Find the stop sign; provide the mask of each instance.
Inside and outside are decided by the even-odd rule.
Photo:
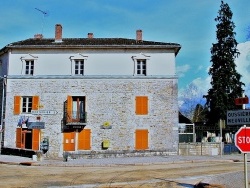
[[[250,127],[241,127],[237,132],[235,135],[235,144],[239,150],[243,153],[250,153]]]

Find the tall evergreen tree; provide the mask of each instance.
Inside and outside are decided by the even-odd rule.
[[[235,106],[234,102],[235,98],[242,96],[243,91],[242,86],[245,84],[240,81],[241,76],[236,70],[236,65],[234,61],[236,57],[238,57],[239,53],[237,49],[237,42],[235,38],[236,33],[234,31],[235,25],[232,20],[233,13],[230,9],[229,5],[221,1],[220,10],[218,11],[218,15],[215,19],[216,22],[218,22],[216,26],[217,28],[216,34],[217,42],[218,43],[212,44],[211,51],[211,59],[212,65],[209,70],[209,75],[211,75],[211,89],[208,90],[208,94],[205,96],[206,100],[206,106],[209,110],[207,116],[208,122],[215,125],[221,119],[225,120],[227,110],[237,109],[240,106]]]

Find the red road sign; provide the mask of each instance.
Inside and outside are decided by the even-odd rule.
[[[241,127],[237,132],[235,135],[235,144],[242,153],[250,153],[250,127]]]
[[[248,104],[249,102],[249,101],[248,97],[242,97],[240,98],[236,98],[235,101],[235,105],[239,105]]]

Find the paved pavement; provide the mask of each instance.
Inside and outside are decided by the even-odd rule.
[[[19,165],[44,166],[63,166],[61,167],[68,166],[105,166],[128,165],[146,165],[153,164],[186,163],[190,162],[192,163],[196,162],[215,161],[239,161],[244,162],[244,154],[230,154],[232,155],[204,156],[163,156],[141,157],[131,157],[111,158],[89,159],[70,159],[66,162],[61,158],[53,159],[49,159],[44,156],[41,161],[36,161],[29,158],[17,156],[5,155],[0,155],[0,164]],[[212,176],[208,176],[201,181],[208,183],[212,183],[216,182],[218,184],[222,185],[226,185],[227,188],[244,187],[244,176],[243,172],[233,172],[231,173]],[[185,182],[181,183],[177,187],[194,187],[192,186],[184,186],[187,185],[196,185],[189,182],[197,182],[197,178],[200,180],[199,177],[187,177],[189,178],[183,178],[174,180],[180,182]],[[88,185],[82,185],[78,187],[88,187]]]
[[[232,155],[202,156],[165,156],[140,157],[129,157],[111,158],[89,159],[69,159],[66,163],[63,158],[53,159],[49,159],[44,156],[40,161],[36,161],[29,158],[17,156],[9,155],[0,155],[0,163],[3,164],[21,165],[44,166],[102,166],[125,165],[146,165],[151,164],[174,163],[194,162],[213,161],[244,161],[244,154],[230,154]]]

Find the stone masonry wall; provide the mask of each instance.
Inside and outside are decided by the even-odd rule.
[[[178,115],[177,92],[177,79],[85,79],[8,79],[7,89],[5,127],[5,136],[4,147],[15,147],[15,133],[19,116],[13,114],[13,110],[14,96],[31,96],[38,95],[40,98],[40,102],[43,106],[42,110],[56,110],[58,113],[54,115],[43,115],[41,121],[45,122],[45,129],[43,129],[41,137],[48,137],[50,142],[50,147],[47,155],[53,157],[62,156],[63,150],[62,141],[63,143],[63,135],[61,131],[61,121],[63,117],[63,105],[66,100],[68,95],[75,96],[86,96],[86,101],[87,123],[86,129],[91,129],[91,151],[102,151],[101,144],[104,139],[110,140],[110,146],[107,150],[118,151],[124,150],[129,151],[133,151],[135,146],[135,129],[148,129],[149,133],[149,150],[162,150],[170,152],[177,152],[178,148]],[[135,115],[135,96],[148,96],[149,102],[149,111],[148,115]],[[101,129],[101,125],[107,120],[112,124],[112,129]],[[36,121],[35,115],[29,114],[29,121]]]

